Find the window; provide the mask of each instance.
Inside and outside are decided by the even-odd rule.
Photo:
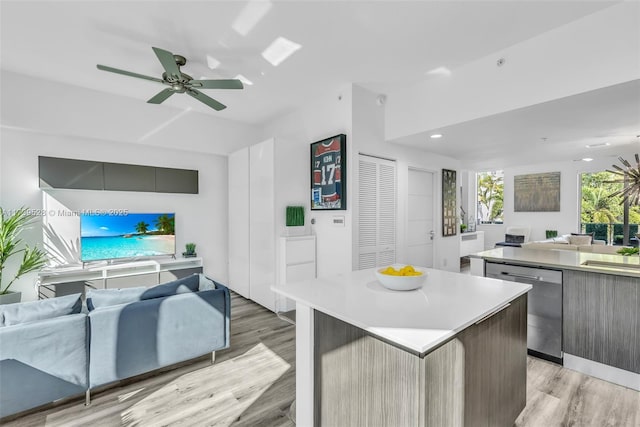
[[[496,171],[481,172],[476,174],[477,190],[477,209],[476,218],[478,224],[499,224],[503,223],[504,174],[501,169]]]
[[[581,228],[583,232],[594,233],[594,238],[600,240],[619,245],[623,244],[623,208],[622,199],[619,195],[610,198],[610,195],[622,189],[623,183],[611,183],[620,177],[604,170],[603,172],[585,173],[581,174],[581,185],[580,216]],[[637,232],[640,221],[640,206],[631,206],[629,210],[630,238]]]

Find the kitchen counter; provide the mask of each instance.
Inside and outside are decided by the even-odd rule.
[[[496,262],[511,262],[521,265],[562,269],[635,277],[640,278],[640,256],[627,256],[591,253],[557,249],[534,249],[503,247],[489,250],[470,255],[471,258],[480,259]]]
[[[528,285],[431,269],[422,288],[411,291],[390,291],[377,282],[373,268],[325,278],[311,279],[272,287],[273,292],[296,301],[296,421],[299,426],[371,425],[394,427],[400,425],[482,425],[511,426],[526,404],[526,318]],[[488,410],[500,406],[502,411]]]
[[[422,289],[404,292],[388,290],[379,283],[374,274],[375,269],[368,269],[328,278],[316,279],[273,287],[273,291],[369,332],[381,338],[419,354],[424,354],[475,322],[531,289],[531,285],[501,281],[428,268],[428,276]]]
[[[551,324],[550,308],[557,302],[561,303],[561,351],[562,362],[565,367],[640,391],[640,341],[638,337],[640,326],[640,258],[636,255],[628,256],[591,253],[556,249],[498,248],[471,255],[471,271],[473,275],[500,274],[510,275],[509,269],[516,269],[511,276],[528,283],[537,283],[529,294],[529,308],[538,311],[529,315],[534,321],[529,323],[530,337],[544,332],[543,339],[533,342],[550,343],[549,328],[542,329],[536,326],[542,324]],[[561,272],[560,296],[552,298],[552,287],[544,283],[549,269]]]

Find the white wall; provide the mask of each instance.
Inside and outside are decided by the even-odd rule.
[[[398,175],[398,260],[403,259],[406,240],[406,191],[408,183],[408,169],[412,167],[436,172],[436,218],[435,267],[455,271],[459,269],[459,241],[457,237],[441,238],[441,221],[440,172],[442,168],[458,169],[458,160],[384,142],[384,107],[376,104],[377,94],[354,85],[315,101],[303,108],[275,121],[266,127],[265,136],[273,136],[275,140],[276,183],[275,202],[277,234],[284,234],[285,206],[292,204],[301,204],[307,207],[305,222],[314,217],[316,224],[309,229],[317,235],[318,275],[325,276],[348,272],[353,269],[358,250],[353,242],[357,242],[357,194],[358,168],[357,157],[359,152],[396,160]],[[347,211],[309,211],[309,144],[339,133],[347,134]],[[335,227],[331,221],[334,216],[345,216],[345,227]]]
[[[407,213],[408,169],[413,168],[422,169],[434,172],[435,189],[434,196],[435,209],[434,226],[435,235],[434,244],[434,268],[452,271],[459,271],[459,236],[442,237],[441,169],[459,170],[460,163],[458,160],[424,151],[385,142],[384,129],[386,106],[379,106],[376,102],[377,94],[354,84],[353,89],[353,126],[352,151],[354,157],[361,153],[396,160],[397,174],[398,213],[397,258],[400,263],[405,257],[408,234],[412,231],[406,229]],[[350,187],[353,200],[357,200],[357,188],[358,162],[352,162],[350,175],[351,183]],[[357,208],[353,214],[353,241],[358,242]],[[353,257],[357,260],[357,248],[354,244]],[[460,173],[457,180],[460,182]]]
[[[281,235],[285,232],[285,210],[287,205],[302,205],[306,207],[305,222],[310,231],[317,235],[317,272],[319,277],[352,271],[351,249],[352,245],[352,218],[353,197],[351,191],[353,184],[351,170],[353,163],[353,154],[351,128],[351,87],[348,86],[334,93],[329,93],[320,99],[310,101],[308,106],[290,113],[268,124],[265,129],[265,137],[273,137],[275,142],[275,214],[276,234]],[[310,211],[310,143],[341,133],[347,134],[347,211]],[[335,216],[345,216],[345,227],[335,227],[331,220]],[[310,219],[315,219],[316,224],[310,227]]]
[[[447,77],[431,77],[411,87],[400,89],[389,94],[386,136],[390,140],[477,118],[482,117],[629,81],[640,78],[640,2],[623,2],[598,12],[452,70],[452,74]],[[501,67],[496,67],[496,61],[503,56],[507,62]]]
[[[595,172],[611,169],[613,164],[620,164],[616,157],[600,157],[591,162],[550,162],[543,164],[504,167],[504,225],[478,225],[476,229],[485,231],[485,248],[493,248],[496,242],[503,241],[506,227],[511,226],[531,226],[530,240],[542,240],[546,238],[544,230],[557,230],[559,234],[566,234],[579,231],[580,214],[579,195],[579,177],[580,173]],[[561,179],[560,212],[514,212],[514,195],[513,190],[514,176],[518,175],[561,171]],[[628,149],[620,153],[622,157],[631,161],[635,152],[640,152],[640,144],[634,149]]]
[[[13,209],[23,206],[38,209],[44,208],[56,210],[56,216],[43,218],[52,224],[65,241],[72,246],[77,240],[79,233],[79,221],[77,217],[58,217],[57,212],[62,206],[65,210],[96,209],[127,209],[131,212],[176,212],[176,251],[181,254],[187,241],[196,243],[198,255],[204,258],[204,268],[206,273],[223,283],[227,281],[228,239],[227,231],[228,215],[226,206],[228,193],[226,157],[164,148],[72,137],[66,137],[2,128],[0,132],[0,205],[5,209]],[[75,190],[49,190],[46,194],[38,188],[38,155],[192,169],[197,169],[199,173],[199,195]],[[22,278],[12,289],[23,292],[23,300],[36,299],[36,294],[33,288],[34,274]],[[29,243],[43,245],[42,230],[37,227],[28,233],[25,240]]]

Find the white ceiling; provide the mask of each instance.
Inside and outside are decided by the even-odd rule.
[[[353,82],[380,94],[424,80],[427,72],[443,66],[451,70],[608,7],[619,1],[280,1],[20,1],[0,1],[0,69],[10,72],[9,84],[19,83],[25,93],[20,96],[20,88],[2,86],[3,126],[17,125],[40,131],[150,144],[172,146],[177,135],[185,135],[188,129],[202,129],[200,140],[192,134],[185,149],[223,154],[232,151],[269,121]],[[434,130],[446,134],[442,140],[429,140],[427,132],[393,141],[453,157],[475,167],[582,158],[596,152],[604,156],[625,144],[640,144],[635,137],[640,131],[640,83],[636,81]],[[157,83],[96,70],[98,63],[159,78],[163,70],[150,47],[160,47],[185,56],[189,62],[182,70],[196,78],[232,78],[241,73],[255,83],[241,91],[203,90],[229,107],[218,113],[188,96],[175,95],[159,106],[144,103],[165,87]],[[277,37],[285,37],[303,46],[279,66],[272,66],[260,53]],[[223,138],[228,144],[211,144],[211,136],[222,118],[230,123]],[[250,29],[243,18],[257,9],[267,11]],[[117,111],[124,120],[117,126],[98,120]],[[207,68],[207,54],[221,61],[216,70]],[[588,150],[584,145],[609,141],[612,146]],[[47,115],[58,103],[65,108]],[[244,133],[238,130],[241,123],[250,125]],[[34,115],[29,107],[39,103]],[[93,104],[94,111],[83,111]],[[96,119],[85,119],[92,112]]]
[[[245,10],[255,10],[256,2],[238,1],[142,1],[138,2],[122,1],[1,1],[1,68],[18,73],[137,99],[141,108],[189,108],[224,118],[260,125],[321,95],[353,82],[375,90],[421,80],[427,71],[443,66],[452,69],[615,4],[610,1],[457,1],[453,2],[419,1],[408,2],[388,1],[275,1],[245,36],[238,32],[238,20]],[[162,69],[152,50],[153,45],[188,57],[184,71],[196,78],[231,78],[241,73],[255,83],[242,91],[206,90],[207,94],[228,105],[226,110],[217,113],[187,96],[173,96],[159,107],[142,103],[164,88],[160,84],[96,70],[97,63],[152,76],[160,76]],[[301,49],[277,67],[272,66],[260,54],[277,37],[285,37],[301,45]],[[218,70],[207,68],[206,55],[210,55],[222,62]]]
[[[583,158],[591,158],[617,155],[621,149],[640,149],[640,79],[580,94],[453,125],[398,139],[393,142],[414,147],[459,159],[472,168],[499,168],[510,165],[534,164],[551,161],[579,160]],[[430,134],[442,134],[443,138],[431,139]],[[588,149],[586,145],[599,145]]]

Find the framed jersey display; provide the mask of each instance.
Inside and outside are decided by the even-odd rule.
[[[346,210],[346,135],[340,134],[311,144],[310,149],[311,173],[311,210]]]

